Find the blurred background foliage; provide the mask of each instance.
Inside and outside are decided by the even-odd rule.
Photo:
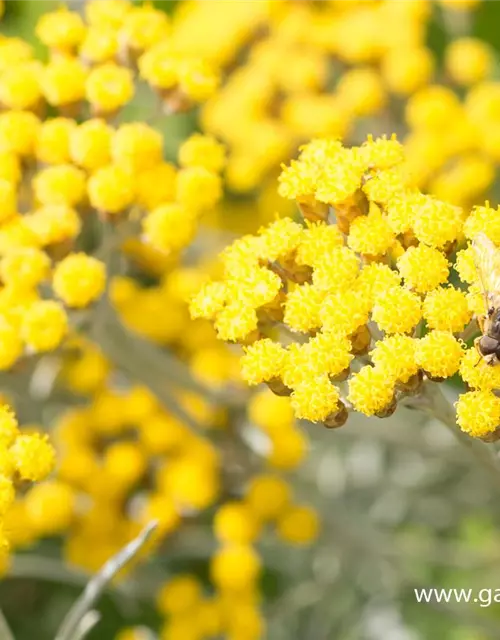
[[[262,581],[265,612],[281,621],[269,631],[269,640],[483,640],[500,638],[500,604],[484,609],[475,604],[417,605],[413,591],[414,587],[500,588],[500,515],[498,490],[480,465],[440,424],[402,408],[395,417],[380,422],[353,417],[347,429],[334,434],[318,431],[310,457],[296,488],[328,518],[327,533],[310,549],[298,552],[271,546],[263,552],[268,561]],[[19,575],[0,584],[0,602],[18,640],[43,640],[52,638],[64,614],[84,585],[87,576],[65,570],[57,560],[57,541],[46,540],[31,554],[29,568],[20,561],[14,570]],[[166,557],[153,557],[135,574],[132,585],[111,588],[101,600],[102,623],[88,636],[93,640],[111,640],[122,627],[132,625],[157,626],[153,595],[158,583],[177,569],[188,570],[208,582],[209,549],[200,548],[187,559],[177,556],[175,542]],[[44,53],[32,35],[39,16],[60,4],[49,0],[7,0],[1,32],[25,38]],[[500,54],[500,1],[486,1],[468,16],[468,32],[488,42]],[[174,159],[179,143],[196,127],[196,113],[163,118],[160,125],[165,134],[167,156]],[[428,44],[440,61],[453,33],[442,21],[442,14],[436,7],[428,28]],[[148,109],[139,96],[127,108],[126,119],[139,118]],[[290,585],[286,572],[299,568],[304,582]],[[154,6],[170,13],[177,2],[156,0]],[[451,402],[456,394],[451,383],[449,391]]]

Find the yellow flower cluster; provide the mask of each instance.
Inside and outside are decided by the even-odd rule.
[[[498,370],[485,364],[476,349],[465,350],[461,335],[474,316],[485,312],[470,245],[458,252],[455,265],[451,262],[456,248],[482,231],[498,242],[498,212],[486,204],[467,215],[461,208],[418,191],[405,176],[403,148],[395,138],[370,138],[360,147],[346,148],[335,140],[315,140],[302,148],[299,158],[283,169],[280,179],[280,194],[296,201],[304,220],[301,224],[287,217],[275,221],[252,236],[243,236],[222,252],[223,278],[208,283],[191,299],[191,315],[213,320],[220,339],[243,344],[242,377],[251,385],[266,383],[275,394],[289,397],[295,417],[335,427],[343,425],[351,408],[368,416],[387,416],[395,410],[398,400],[411,393],[417,393],[424,381],[440,381],[458,373],[474,391],[461,396],[457,408],[458,425],[472,436],[489,438],[499,425],[499,402],[491,390],[498,388]],[[448,283],[452,265],[464,283],[463,289]]]
[[[17,545],[17,527],[36,527],[37,515],[37,495],[45,484],[35,485],[28,484],[43,480],[53,471],[55,464],[55,452],[46,435],[31,431],[23,433],[19,428],[18,422],[12,410],[4,403],[0,408],[0,569],[3,574],[8,567],[9,550]],[[50,517],[49,508],[43,517]]]

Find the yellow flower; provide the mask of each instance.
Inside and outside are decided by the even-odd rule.
[[[421,319],[421,302],[419,297],[410,291],[402,287],[393,287],[380,295],[376,300],[372,312],[372,318],[377,324],[381,330],[387,333],[410,333]]]
[[[355,253],[350,249],[346,247],[335,247],[330,252],[319,257],[315,264],[313,275],[313,283],[319,290],[330,291],[345,291],[352,286],[358,274],[360,266],[359,260]]]
[[[62,7],[55,11],[46,13],[41,16],[36,26],[36,34],[42,43],[51,48],[69,52],[79,45],[85,34],[85,25],[79,13],[75,11],[69,11],[66,7]]]
[[[17,327],[12,323],[0,316],[0,370],[5,370],[10,369],[23,354],[23,344]]]
[[[308,440],[303,431],[296,428],[289,428],[280,433],[270,434],[272,442],[272,450],[268,458],[269,464],[276,468],[284,471],[297,468],[304,460],[308,452]]]
[[[97,170],[90,178],[88,182],[88,195],[91,205],[99,211],[111,214],[117,214],[123,211],[133,203],[135,195],[135,188],[132,175],[124,169],[116,165],[108,165]]]
[[[33,180],[33,190],[38,202],[44,205],[62,205],[75,206],[82,202],[86,194],[86,177],[83,171],[69,164],[63,164],[46,168],[38,173]]]
[[[115,29],[121,26],[126,16],[132,10],[132,4],[127,0],[89,0],[84,7],[85,16],[89,25],[107,27]]]
[[[487,390],[500,389],[500,367],[496,366],[489,366],[478,352],[476,348],[472,348],[465,351],[460,364],[460,376],[464,382],[468,384],[470,388],[481,390]]]
[[[258,555],[250,546],[242,545],[233,545],[231,546],[223,547],[212,556],[210,569],[213,582],[219,589],[239,591],[246,588],[255,583],[259,576],[261,569],[261,563]]]
[[[240,362],[242,377],[251,385],[256,385],[274,378],[279,378],[286,358],[286,351],[280,344],[268,339],[262,339],[245,348],[245,353]]]
[[[98,260],[83,253],[75,253],[64,258],[56,267],[53,275],[52,286],[55,294],[69,307],[79,308],[87,306],[101,296],[104,290],[106,282],[106,272],[105,265]]]
[[[292,330],[306,333],[315,329],[318,329],[321,325],[320,313],[326,293],[307,283],[306,283],[291,290],[287,295],[284,310],[284,321]]]
[[[69,485],[58,480],[53,480],[36,485],[29,490],[24,499],[27,518],[30,526],[40,535],[52,535],[66,531],[72,521],[75,511],[75,492]]]
[[[189,574],[180,574],[171,579],[160,588],[156,598],[156,604],[159,612],[166,616],[173,616],[190,612],[201,602],[202,596],[202,586],[196,576]]]
[[[19,434],[18,426],[18,422],[13,411],[7,405],[0,405],[0,445],[3,448],[8,447],[14,443]]]
[[[111,142],[113,130],[104,120],[98,119],[91,119],[86,121],[71,130],[69,143],[71,159],[76,164],[87,170],[92,172],[110,163],[111,157]]]
[[[122,24],[120,31],[120,37],[124,43],[132,49],[137,51],[141,51],[149,48],[161,41],[168,35],[169,29],[168,18],[165,12],[160,10],[155,9],[152,5],[145,4],[141,6],[134,7],[127,11],[123,17]]]
[[[449,270],[448,262],[444,254],[437,250],[425,245],[420,245],[416,247],[409,247],[397,262],[398,269],[405,281],[406,285],[414,290],[418,293],[425,293],[434,289],[439,285],[447,281]]]
[[[339,403],[340,395],[339,390],[330,381],[328,375],[321,375],[303,381],[295,387],[291,397],[291,405],[297,418],[309,420],[313,422],[323,421],[329,416],[336,413],[340,407]]]
[[[55,106],[62,106],[78,103],[85,98],[85,84],[87,76],[87,72],[84,66],[78,59],[66,56],[62,56],[50,61],[44,70],[40,79],[42,91],[48,103]]]
[[[9,509],[14,502],[15,496],[15,492],[14,485],[12,479],[0,473],[0,517],[4,518]]]
[[[449,331],[454,333],[462,331],[469,322],[471,318],[471,313],[468,307],[466,295],[463,292],[450,286],[445,288],[439,288],[432,291],[427,295],[423,303],[423,315],[429,328],[433,329]]]
[[[50,261],[47,255],[41,250],[34,248],[27,247],[12,250],[0,260],[0,275],[4,284],[29,288],[37,286],[41,282],[48,276],[50,265]]]
[[[389,50],[382,60],[381,74],[389,90],[393,93],[405,96],[413,94],[419,89],[430,81],[433,74],[435,65],[432,53],[428,48],[414,46],[406,47],[403,51],[398,47]]]
[[[36,108],[39,104],[42,97],[42,93],[39,80],[41,71],[43,67],[39,62],[33,61],[29,61],[14,66],[4,72],[0,78],[0,101],[5,108],[12,109],[27,110]]]
[[[385,254],[393,244],[395,240],[395,236],[389,224],[378,208],[375,205],[366,216],[360,216],[354,219],[350,225],[347,241],[349,247],[358,253],[372,256],[376,256]]]
[[[71,133],[77,128],[75,121],[67,118],[54,118],[43,122],[39,130],[37,139],[35,152],[37,159],[46,164],[63,164],[68,163],[71,161],[69,147]]]
[[[246,493],[245,500],[252,510],[260,520],[272,520],[280,516],[290,503],[291,499],[291,490],[288,484],[282,479],[277,476],[264,474],[260,475],[256,475],[251,478],[249,486]]]
[[[182,169],[177,173],[176,180],[176,196],[179,203],[190,211],[197,212],[210,209],[219,201],[222,196],[222,188],[220,176],[202,167],[198,166],[196,167],[189,167]]]
[[[200,134],[194,134],[181,144],[178,154],[179,158],[179,164],[184,167],[201,167],[216,173],[221,171],[225,163],[225,147],[217,141],[214,137]]]
[[[349,335],[368,322],[371,302],[368,297],[363,297],[362,292],[355,289],[329,294],[325,299],[321,307],[320,314],[320,318],[323,330],[337,335],[344,336]]]
[[[304,230],[302,226],[289,218],[282,218],[275,221],[259,231],[262,255],[271,261],[288,258],[297,248],[302,238]]]
[[[463,223],[463,213],[460,208],[433,198],[429,196],[424,204],[423,201],[415,213],[413,225],[413,229],[418,240],[435,248],[443,248],[447,244],[456,240],[462,229]]]
[[[352,404],[356,410],[368,416],[382,414],[391,407],[394,399],[394,381],[388,379],[387,370],[385,366],[377,366],[373,367],[368,365],[362,368],[359,372],[351,377],[349,381],[349,392],[348,399]]]
[[[463,352],[461,345],[451,332],[443,331],[432,331],[423,338],[418,340],[416,350],[416,360],[420,367],[429,375],[436,378],[446,378],[451,376],[456,373],[459,367]]]
[[[137,189],[136,198],[137,204],[147,211],[150,211],[164,204],[174,201],[176,192],[176,169],[174,165],[166,162],[162,162],[147,170],[141,171],[137,177]]]
[[[173,203],[159,206],[150,213],[143,219],[142,224],[146,240],[154,247],[166,252],[177,251],[185,247],[191,240],[194,236],[197,228],[196,219],[180,204]]]
[[[464,234],[471,241],[481,232],[488,236],[488,238],[498,246],[500,246],[500,212],[498,208],[494,209],[487,204],[483,206],[474,207],[471,213],[466,220],[464,224]]]
[[[0,151],[0,180],[4,180],[14,185],[19,183],[21,176],[21,164],[19,158],[15,153],[8,151]]]
[[[79,48],[79,56],[84,60],[92,64],[99,64],[109,62],[116,58],[119,49],[118,36],[116,32],[111,28],[102,26],[103,27],[92,27],[88,28],[84,39]]]
[[[237,342],[245,339],[257,329],[258,323],[257,314],[253,306],[242,306],[241,304],[233,303],[226,306],[217,316],[215,327],[218,335],[222,340],[226,340],[230,342]]]
[[[473,437],[483,438],[493,433],[500,425],[500,399],[488,390],[476,390],[461,395],[456,404],[457,422],[461,429]]]
[[[127,170],[135,172],[150,169],[161,162],[163,153],[163,138],[160,133],[144,123],[138,122],[121,125],[112,138],[111,147],[111,154],[113,162],[118,166],[122,166]]]
[[[375,114],[384,107],[386,100],[386,93],[379,74],[374,70],[367,67],[361,67],[348,70],[341,76],[337,86],[337,94],[342,105],[350,112],[356,116],[367,116]]]
[[[491,72],[494,64],[494,57],[493,52],[487,43],[475,38],[467,38],[462,38],[454,39],[448,46],[445,53],[445,66],[451,78],[458,84],[468,86],[484,80]]]
[[[277,523],[277,533],[282,540],[290,544],[301,545],[311,544],[318,537],[320,529],[320,523],[318,513],[312,508],[308,506],[294,505],[285,512],[279,519]]]
[[[336,225],[328,225],[324,223],[318,223],[309,225],[301,234],[300,241],[297,248],[295,260],[297,264],[304,265],[314,266],[319,257],[329,253],[334,248],[343,246],[344,242],[343,237],[341,233]]]
[[[381,371],[384,370],[390,379],[396,380],[406,383],[411,377],[417,373],[419,368],[415,360],[416,343],[414,339],[408,336],[402,335],[393,335],[377,342],[375,347],[370,354],[372,360],[377,369]]]
[[[55,452],[46,435],[33,434],[31,435],[20,435],[12,446],[10,451],[17,471],[22,479],[27,480],[36,481],[44,479],[53,469],[55,465]]]
[[[458,273],[462,281],[471,284],[478,281],[478,275],[475,264],[474,251],[472,245],[460,251],[456,255],[456,261],[454,266]]]
[[[244,545],[252,543],[257,537],[260,531],[259,522],[249,506],[242,502],[227,502],[218,509],[214,517],[214,521],[213,525],[216,538],[223,543],[240,544]]]
[[[81,227],[81,221],[76,211],[69,206],[56,204],[58,205],[49,205],[39,208],[32,214],[23,217],[23,220],[28,230],[35,234],[34,240],[39,242],[43,246],[53,245],[66,240],[74,238],[79,234]]]
[[[63,308],[57,302],[41,300],[32,304],[23,315],[21,329],[21,336],[26,344],[35,352],[43,352],[53,350],[59,346],[67,332],[68,326],[68,322],[66,314]]]
[[[400,285],[401,281],[401,277],[397,271],[392,269],[386,265],[374,262],[363,266],[358,278],[357,283],[359,292],[362,297],[366,298],[371,305],[377,297],[383,294],[387,290]]]
[[[40,121],[35,114],[28,111],[7,111],[0,114],[0,152],[12,152],[20,156],[30,156],[33,152],[40,124]]]
[[[132,72],[127,68],[119,66],[112,62],[108,62],[90,71],[85,83],[85,97],[97,113],[105,114],[114,112],[118,110],[131,100],[134,94],[134,86]]]

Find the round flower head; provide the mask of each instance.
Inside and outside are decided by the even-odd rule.
[[[434,378],[446,378],[455,374],[458,370],[463,353],[462,347],[453,334],[445,331],[432,331],[423,338],[418,340],[416,350],[416,361],[421,368],[430,376]]]
[[[119,46],[117,33],[112,29],[108,27],[96,27],[88,29],[85,37],[79,49],[79,56],[86,62],[92,64],[100,64],[109,62],[115,59],[118,53]]]
[[[337,86],[337,92],[340,100],[347,110],[357,116],[365,116],[375,114],[384,106],[386,99],[385,91],[379,75],[377,72],[369,68],[359,68],[345,72],[341,77]]]
[[[478,352],[476,348],[469,348],[464,354],[461,361],[459,373],[463,381],[473,389],[486,390],[500,389],[500,367],[487,365],[486,362]]]
[[[297,264],[304,265],[315,266],[317,260],[322,256],[328,254],[331,250],[344,244],[343,236],[336,225],[328,225],[324,223],[311,224],[302,232],[300,241],[296,251],[295,259]]]
[[[398,166],[394,169],[388,169],[375,173],[367,180],[363,186],[363,191],[371,202],[385,207],[396,197],[405,191],[405,182],[403,173]]]
[[[360,186],[364,168],[355,160],[353,155],[349,153],[349,150],[345,150],[341,153],[339,153],[331,160],[327,161],[323,172],[318,178],[315,195],[317,200],[333,205],[340,204],[346,201],[349,197],[353,196]]]
[[[155,209],[143,219],[143,231],[148,242],[154,247],[166,252],[177,251],[186,246],[191,240],[195,234],[197,226],[196,221],[188,212],[185,208],[178,204],[173,203],[162,205]]]
[[[498,246],[500,245],[500,213],[498,208],[495,209],[487,205],[474,208],[464,223],[464,234],[469,240],[473,240],[479,233],[484,233],[492,242]]]
[[[174,201],[176,192],[176,169],[174,165],[166,162],[162,162],[147,170],[141,171],[137,178],[136,200],[138,205],[147,211],[150,211],[160,206]]]
[[[291,290],[287,295],[284,310],[284,321],[292,330],[306,333],[320,327],[321,325],[320,313],[326,293],[307,283],[306,283]]]
[[[404,53],[397,47],[390,49],[384,57],[382,65],[381,72],[387,86],[392,93],[405,96],[413,94],[419,89],[430,81],[433,74],[435,65],[433,56],[431,51],[424,47],[414,46],[405,49]]]
[[[28,111],[7,111],[0,114],[0,152],[12,152],[20,156],[30,156],[33,152],[40,124],[40,121],[35,114]]]
[[[309,379],[324,375],[334,377],[342,373],[349,367],[352,357],[350,353],[351,343],[346,337],[332,333],[319,333],[305,344],[294,343],[288,348],[287,355],[282,365],[281,375],[286,386],[295,388],[306,383]]]
[[[223,308],[227,300],[227,288],[225,283],[221,282],[210,282],[203,286],[193,298],[190,302],[190,312],[193,319],[202,318],[210,320],[214,320],[216,316]]]
[[[156,600],[158,610],[165,616],[187,613],[199,604],[202,598],[202,586],[199,581],[195,576],[187,574],[182,574],[174,577],[161,587]]]
[[[5,71],[0,78],[0,101],[5,108],[13,109],[26,110],[36,108],[40,102],[42,97],[42,92],[39,81],[40,73],[43,68],[40,62],[30,61],[15,66]]]
[[[456,404],[457,422],[461,429],[472,437],[482,438],[486,438],[496,431],[500,424],[500,399],[489,390],[476,390],[461,395]]]
[[[62,56],[50,61],[42,73],[40,81],[44,96],[49,104],[57,107],[79,103],[85,96],[85,84],[87,72],[83,64],[77,59],[66,56]]]
[[[37,159],[46,164],[64,164],[70,162],[69,144],[71,132],[75,130],[77,125],[73,120],[66,118],[56,118],[46,121],[42,124],[38,133],[35,152]]]
[[[223,543],[240,544],[247,544],[251,543],[257,538],[260,529],[259,522],[255,515],[249,507],[242,502],[228,502],[221,506],[216,513],[214,517],[214,532],[217,539]]]
[[[225,163],[225,147],[212,137],[199,134],[194,134],[181,144],[179,151],[179,162],[182,167],[203,167],[209,171],[216,172],[221,171]]]
[[[258,555],[250,546],[236,545],[232,545],[223,547],[212,556],[210,569],[213,582],[219,589],[240,591],[253,585],[259,576],[261,568],[261,563]]]
[[[362,368],[359,372],[351,377],[349,381],[349,392],[348,399],[356,410],[368,416],[382,414],[390,408],[394,399],[394,382],[388,379],[387,371],[385,367],[374,367],[367,365]]]
[[[19,434],[18,423],[14,413],[7,405],[0,405],[0,444],[3,448],[11,446],[15,441]]]
[[[488,44],[478,39],[472,38],[459,38],[453,40],[446,50],[445,59],[445,65],[448,72],[452,79],[457,83],[461,85],[471,85],[481,81],[491,72],[493,66],[494,58],[493,52]]]
[[[291,491],[289,485],[282,479],[277,476],[271,475],[256,475],[251,478],[249,486],[246,493],[245,500],[252,510],[260,520],[270,520],[279,516],[287,507],[291,500]]]
[[[104,120],[98,119],[91,119],[85,121],[77,127],[73,128],[70,134],[69,147],[71,158],[74,163],[91,172],[92,172],[110,163],[111,159],[111,142],[113,130]]]
[[[85,5],[84,10],[86,19],[89,25],[93,26],[106,27],[116,29],[122,25],[127,14],[131,11],[132,7],[131,3],[126,0],[90,0]]]
[[[471,313],[468,306],[466,295],[461,291],[450,286],[445,288],[439,288],[427,294],[423,304],[423,315],[429,328],[433,329],[449,331],[454,333],[462,331],[469,322],[471,318]]]
[[[416,343],[414,339],[408,336],[402,335],[393,335],[377,342],[375,349],[370,353],[372,361],[378,370],[386,372],[389,379],[400,381],[404,383],[408,382],[409,378],[416,374],[419,368],[415,360]]]
[[[275,301],[282,288],[282,280],[278,275],[264,267],[262,267],[246,273],[227,282],[228,300],[241,300],[257,309],[258,308],[271,303]]]
[[[218,335],[222,340],[226,340],[230,342],[236,342],[244,340],[257,329],[258,323],[257,313],[253,307],[243,306],[237,303],[233,303],[226,306],[217,316],[215,326]]]
[[[0,517],[4,518],[9,509],[14,502],[15,498],[15,492],[14,485],[12,479],[0,473]]]
[[[35,352],[40,352],[51,351],[58,347],[67,333],[68,325],[68,320],[63,308],[57,303],[53,301],[46,301],[42,300],[37,302],[30,306],[23,316],[21,328],[21,335],[25,343]]]
[[[33,486],[25,496],[25,508],[30,526],[40,535],[47,535],[61,533],[67,530],[73,518],[75,505],[75,490],[69,485],[58,480],[52,480]]]
[[[74,238],[79,234],[81,227],[81,220],[76,211],[69,206],[61,205],[48,205],[36,210],[33,214],[25,216],[23,219],[28,228],[35,234],[35,239],[43,246],[53,245],[66,240]]]
[[[477,270],[475,265],[474,250],[471,244],[467,248],[460,251],[456,254],[456,261],[454,266],[461,280],[469,284],[477,283],[478,277]]]
[[[278,535],[281,539],[289,544],[300,545],[305,545],[310,544],[318,537],[320,529],[320,522],[317,512],[308,506],[293,506],[283,514],[279,519],[277,525],[277,531]]]
[[[360,265],[359,260],[354,252],[350,249],[346,247],[337,247],[317,259],[313,273],[313,283],[319,290],[332,291],[338,290],[345,291],[353,284],[358,274]]]
[[[85,34],[85,26],[81,16],[78,12],[69,11],[66,6],[59,8],[61,9],[43,14],[39,20],[36,27],[36,35],[45,46],[62,51],[71,52],[82,40]]]
[[[425,202],[425,196],[417,192],[405,191],[401,193],[393,195],[385,208],[385,212],[388,224],[396,234],[408,232],[412,227],[416,212],[419,206]]]
[[[148,49],[165,38],[168,34],[169,29],[168,18],[165,12],[154,8],[152,5],[145,5],[134,7],[127,12],[123,19],[120,34],[120,38],[125,44],[133,50],[138,51]]]
[[[183,93],[194,102],[201,102],[206,100],[212,96],[215,92],[220,83],[220,77],[217,69],[205,60],[192,58],[187,58],[180,61],[177,72],[178,73],[179,85]]]
[[[4,180],[14,185],[18,184],[21,178],[21,164],[19,158],[15,153],[7,151],[0,151],[0,180]]]
[[[242,377],[249,385],[256,385],[274,378],[279,378],[286,358],[286,351],[280,344],[268,339],[262,339],[245,348],[245,353],[240,362]]]
[[[330,381],[327,375],[322,375],[303,382],[294,389],[291,398],[291,403],[295,416],[300,419],[305,419],[314,422],[322,421],[332,414],[336,413],[340,407],[339,402],[340,396],[339,391]]]
[[[443,248],[449,243],[455,241],[462,230],[463,222],[463,213],[460,208],[438,200],[429,196],[426,203],[421,205],[415,213],[413,228],[415,235],[419,241],[436,248]]]
[[[405,281],[406,285],[419,293],[425,293],[434,289],[440,284],[446,282],[449,272],[448,262],[444,254],[437,250],[422,244],[416,247],[409,247],[397,262],[398,269]]]
[[[394,234],[385,218],[377,207],[373,207],[368,215],[355,218],[350,225],[349,234],[347,241],[349,247],[358,253],[366,255],[375,256],[385,254],[394,242],[395,238]]]
[[[38,434],[20,435],[12,446],[10,451],[17,471],[23,480],[39,481],[43,479],[53,470],[55,463],[55,452],[46,435],[42,436]]]
[[[120,109],[133,98],[134,92],[133,76],[130,70],[111,62],[102,65],[90,71],[85,84],[85,97],[97,113],[112,113]]]
[[[16,216],[17,210],[17,190],[15,185],[5,180],[0,180],[0,200],[2,204],[0,212],[0,221],[3,222]]]
[[[400,286],[401,278],[398,271],[392,269],[386,265],[374,262],[363,266],[357,281],[358,288],[361,295],[372,303],[378,296],[384,294],[387,289]]]
[[[106,282],[106,272],[105,265],[98,260],[83,253],[75,253],[64,258],[56,267],[53,276],[52,285],[54,292],[66,305],[76,308],[85,307],[102,295]]]
[[[176,194],[178,202],[191,211],[196,212],[210,209],[219,201],[222,196],[222,188],[220,176],[202,167],[189,167],[178,171],[176,179]]]
[[[110,165],[97,170],[90,178],[88,182],[88,195],[91,205],[99,211],[111,214],[117,214],[123,211],[133,203],[135,192],[134,186],[131,174],[121,167],[114,165]]]
[[[28,247],[11,251],[0,260],[0,275],[4,284],[16,286],[34,287],[47,277],[50,265],[50,261],[47,255],[39,249]]]
[[[390,169],[402,163],[404,159],[404,152],[402,144],[398,140],[394,134],[389,138],[384,136],[374,139],[370,135],[360,150],[360,154],[366,166],[370,168],[383,169]]]
[[[263,255],[271,261],[281,259],[285,259],[293,253],[299,245],[304,231],[303,227],[289,218],[282,218],[270,224],[259,232],[261,238]]]
[[[163,139],[162,134],[142,122],[124,124],[117,130],[112,139],[111,146],[111,154],[113,162],[131,171],[139,171],[148,169],[156,165],[161,161],[163,152]]]
[[[372,310],[372,318],[381,330],[387,333],[410,333],[421,319],[421,302],[419,297],[410,291],[402,287],[394,287],[377,297]]]
[[[85,173],[81,170],[69,164],[65,164],[46,168],[38,173],[33,181],[33,189],[38,202],[44,205],[63,205],[74,206],[82,202],[86,194],[86,180]]]
[[[3,371],[10,369],[23,354],[23,344],[17,326],[0,316],[0,370]]]
[[[329,294],[324,300],[321,306],[320,313],[320,318],[323,330],[337,335],[344,336],[349,335],[368,322],[371,302],[368,297],[364,297],[360,295],[360,291],[351,289],[351,290]]]

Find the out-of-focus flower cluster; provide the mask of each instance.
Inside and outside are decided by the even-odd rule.
[[[222,253],[223,278],[209,283],[195,296],[191,304],[192,315],[213,320],[220,339],[243,344],[242,375],[250,385],[265,383],[278,395],[289,396],[295,416],[331,427],[343,426],[351,409],[369,416],[386,417],[396,409],[397,402],[409,394],[418,394],[424,381],[440,382],[458,373],[472,390],[460,396],[457,406],[457,424],[470,435],[488,440],[498,436],[500,401],[492,391],[499,388],[499,368],[488,366],[474,347],[467,349],[461,337],[473,318],[486,312],[472,245],[464,245],[481,233],[499,243],[499,211],[487,205],[474,208],[471,213],[407,185],[402,147],[395,138],[369,139],[362,147],[345,148],[337,140],[316,140],[303,147],[299,158],[283,170],[280,179],[280,194],[297,202],[304,222],[283,218],[260,230],[258,235],[239,238]],[[456,287],[448,282],[452,268],[458,273],[462,284]]]

